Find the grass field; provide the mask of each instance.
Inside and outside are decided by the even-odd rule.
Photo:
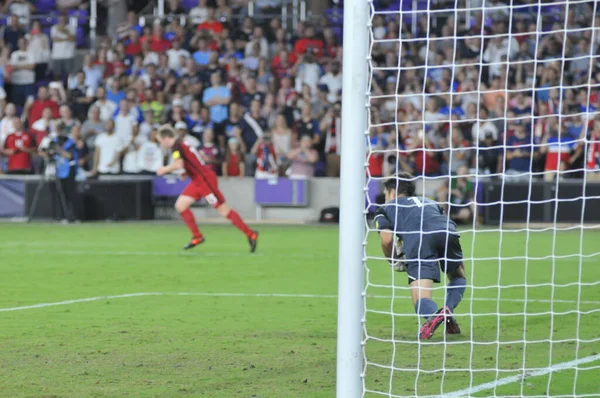
[[[0,397],[334,397],[336,329],[337,229],[329,227],[262,227],[258,255],[248,255],[245,239],[229,226],[204,226],[207,243],[189,254],[178,251],[189,236],[181,224],[139,224],[25,225],[0,223]],[[482,230],[475,235],[465,232],[462,239],[469,279],[477,288],[468,290],[457,314],[464,335],[445,338],[440,330],[429,343],[416,344],[417,321],[407,297],[405,274],[392,274],[384,261],[369,259],[368,293],[377,297],[367,299],[367,352],[366,389],[401,396],[446,394],[520,374],[523,368],[544,368],[587,357],[577,371],[569,369],[526,378],[468,395],[478,396],[559,395],[600,395],[600,284],[600,257],[570,256],[581,252],[586,255],[600,252],[600,233],[588,229],[581,240],[579,231],[552,233],[499,232]],[[376,257],[379,248],[373,235],[367,253]]]

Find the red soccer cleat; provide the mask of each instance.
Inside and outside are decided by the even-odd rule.
[[[445,313],[445,307],[439,310],[432,316],[421,326],[418,337],[421,340],[429,340],[440,325],[445,322],[446,318]]]

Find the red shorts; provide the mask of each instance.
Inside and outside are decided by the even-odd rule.
[[[208,203],[216,209],[225,203],[225,199],[218,187],[218,181],[216,176],[207,175],[204,179],[192,180],[183,191],[180,195],[188,196],[193,198],[197,201],[204,197]]]

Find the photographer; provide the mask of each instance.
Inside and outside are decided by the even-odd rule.
[[[53,198],[56,198],[61,208],[63,218],[71,222],[75,221],[77,212],[76,210],[78,204],[76,178],[78,166],[78,149],[75,141],[66,135],[65,126],[62,121],[58,121],[55,126],[55,130],[45,141],[40,144],[40,151],[46,160],[46,175],[52,177],[53,174],[56,179],[57,185],[57,190],[53,192]],[[64,196],[64,203],[62,196],[60,190]]]

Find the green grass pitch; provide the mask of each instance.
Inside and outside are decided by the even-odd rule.
[[[338,233],[336,228],[318,226],[262,227],[258,255],[249,255],[245,238],[230,226],[205,226],[206,244],[185,255],[178,250],[189,237],[183,224],[87,224],[67,226],[44,224],[0,224],[0,397],[263,397],[268,398],[335,397],[336,310]],[[543,368],[597,355],[600,351],[600,284],[600,257],[568,257],[581,251],[586,256],[600,251],[600,232],[586,230],[582,240],[579,231],[545,232],[502,232],[483,229],[461,235],[469,281],[477,287],[468,290],[456,313],[464,335],[445,338],[440,329],[431,341],[419,345],[416,341],[417,321],[409,300],[405,274],[393,274],[383,260],[369,259],[369,294],[379,297],[367,299],[367,361],[365,385],[370,390],[401,396],[446,394],[519,374],[521,368]],[[492,396],[600,394],[600,358],[571,369],[527,378],[472,395]],[[368,253],[376,257],[379,252],[376,236],[370,235]],[[6,311],[11,308],[62,301],[66,304]],[[116,298],[99,298],[135,293],[148,293]],[[433,295],[441,304],[442,290]],[[396,289],[388,289],[393,277]],[[94,298],[85,302],[67,300]]]

